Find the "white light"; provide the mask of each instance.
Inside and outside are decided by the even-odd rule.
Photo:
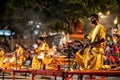
[[[39,30],[35,30],[34,33],[35,35],[39,34]]]
[[[39,25],[43,24],[39,22]]]
[[[33,24],[33,21],[29,21],[28,24],[31,25]]]
[[[104,15],[100,12],[97,14],[100,16]]]
[[[40,28],[40,25],[36,25],[37,28]]]
[[[104,15],[102,15],[104,14],[100,12],[97,14],[102,18],[106,18],[108,16]]]

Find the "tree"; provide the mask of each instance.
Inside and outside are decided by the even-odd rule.
[[[43,23],[50,27],[52,24],[52,28],[56,27],[55,29],[59,30],[59,26],[64,27],[60,29],[64,29],[66,31],[71,33],[74,32],[74,27],[73,29],[74,23],[75,21],[79,19],[86,20],[86,18],[90,15],[94,13],[103,12],[104,12],[109,9],[114,8],[112,9],[117,8],[117,1],[115,0],[9,0],[9,2],[7,4],[6,11],[7,9],[6,14],[6,18],[10,17],[9,20],[10,22],[10,18],[12,22],[13,18],[12,20],[11,15],[17,11],[19,11],[20,12],[16,14],[20,14],[21,12],[21,15],[18,15],[18,19],[17,17],[18,22],[20,21],[29,20],[29,17],[24,17],[28,14],[22,14],[29,10],[32,10],[33,13],[38,15],[39,16],[41,21],[43,21]],[[58,25],[59,22],[62,25],[56,26],[54,25]],[[32,15],[30,12],[29,15],[30,13],[32,17]]]
[[[62,24],[65,24],[66,22],[67,26],[65,27],[69,29],[65,29],[69,32],[74,32],[73,28],[74,24],[75,21],[79,19],[82,19],[83,21],[89,16],[94,13],[103,12],[104,12],[110,8],[115,9],[113,8],[117,8],[117,1],[115,0],[101,0],[103,1],[99,0],[83,0],[85,1],[81,0],[39,0],[40,5],[44,6],[43,12],[44,10],[46,14],[50,14],[48,15],[47,16],[51,18],[51,17],[57,20],[60,20]]]

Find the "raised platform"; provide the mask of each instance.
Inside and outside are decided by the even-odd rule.
[[[22,69],[17,70],[5,69],[0,69],[3,73],[3,76],[2,80],[4,80],[5,75],[4,74],[5,73],[12,72],[13,73],[12,78],[14,80],[15,80],[15,73],[26,73],[24,74],[29,73],[33,74],[32,75],[32,80],[36,80],[36,75],[52,76],[56,77],[55,78],[54,80],[57,80],[57,77],[62,77],[62,80],[66,80],[72,77],[72,76],[76,75],[80,76],[80,80],[82,80],[84,75],[86,75],[90,76],[90,80],[94,79],[93,78],[93,76],[100,76],[105,77],[104,79],[107,80],[105,79],[107,77],[119,77],[120,75],[120,71],[108,70],[82,70],[80,71],[76,70],[70,71],[66,71],[63,69],[51,69],[47,70],[49,69],[43,70],[36,70]],[[25,77],[26,79],[26,74]],[[95,78],[94,80],[96,80]]]
[[[81,76],[81,80],[82,80],[82,79],[84,75],[89,75],[91,80],[93,76],[97,76],[110,77],[119,77],[120,75],[120,71],[106,70],[84,70],[80,71],[76,70],[74,71],[67,71],[65,72],[66,76],[66,78],[70,78],[68,77],[71,76],[76,75]]]

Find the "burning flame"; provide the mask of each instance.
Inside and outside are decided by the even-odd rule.
[[[97,14],[102,18],[106,18],[106,15],[102,15],[104,14],[100,12]]]
[[[114,21],[115,26],[118,22],[118,20],[117,16],[114,20]]]
[[[110,15],[110,11],[108,11],[107,10],[106,15]]]

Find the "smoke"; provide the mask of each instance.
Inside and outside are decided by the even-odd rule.
[[[20,34],[20,36],[22,32],[23,36],[25,34],[33,34],[35,30],[38,30],[43,33],[44,31],[48,31],[46,32],[50,31],[50,27],[49,29],[48,26],[54,23],[51,22],[54,21],[49,19],[47,20],[46,16],[40,8],[40,6],[36,6],[38,7],[34,6],[36,7],[26,9],[22,9],[16,10],[12,16],[11,17],[12,21],[13,19],[12,23],[12,27],[15,29],[16,33]]]

